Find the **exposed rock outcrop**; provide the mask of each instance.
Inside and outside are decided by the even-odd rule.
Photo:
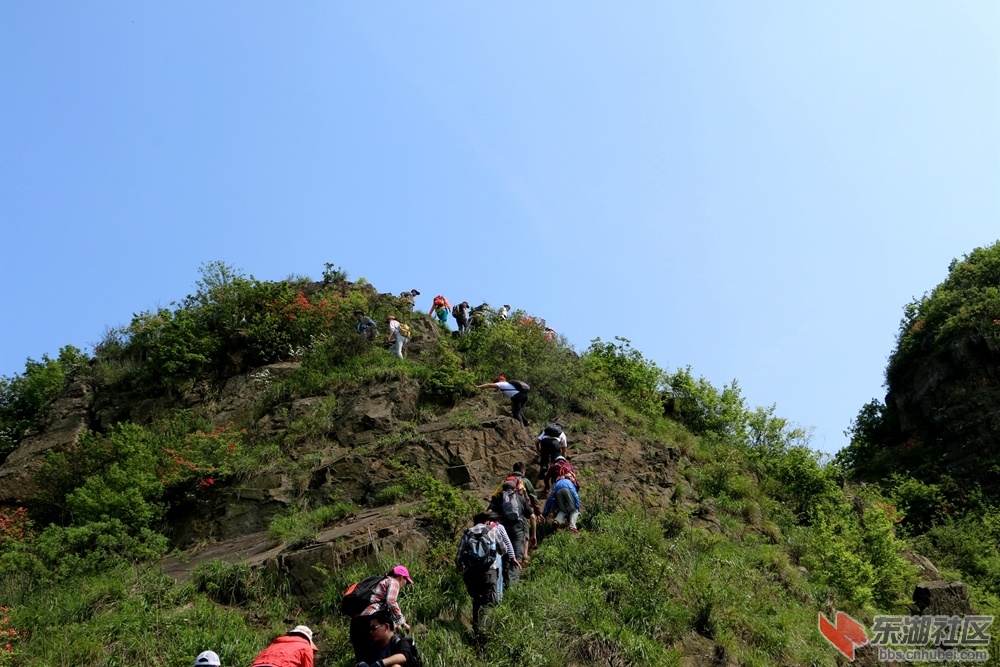
[[[79,439],[90,427],[90,408],[94,398],[87,380],[76,380],[52,404],[39,431],[28,435],[22,440],[19,447],[9,455],[0,467],[0,502],[22,503],[38,491],[34,476],[41,468],[48,451],[64,451],[75,446]]]

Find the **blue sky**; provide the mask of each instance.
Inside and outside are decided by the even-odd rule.
[[[624,337],[663,368],[690,367],[719,387],[736,379],[750,406],[776,404],[778,414],[813,431],[812,447],[831,452],[847,444],[843,432],[864,402],[883,395],[883,372],[905,304],[942,282],[950,260],[1000,239],[1000,4],[995,2],[764,2],[334,3],[328,2],[0,3],[0,318],[0,376],[20,373],[26,361],[69,344],[87,348],[136,312],[167,305],[191,292],[202,263],[220,260],[264,280],[300,275],[318,278],[329,261],[385,291],[421,290],[420,308],[438,291],[457,301],[507,303],[544,318],[580,351],[594,338]]]

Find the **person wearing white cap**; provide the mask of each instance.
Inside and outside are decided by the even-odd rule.
[[[287,633],[278,637],[255,658],[252,667],[314,667],[314,653],[316,646],[313,641],[313,631],[305,625],[298,625]]]
[[[217,653],[209,650],[201,653],[197,656],[194,663],[195,667],[221,667],[221,662]]]

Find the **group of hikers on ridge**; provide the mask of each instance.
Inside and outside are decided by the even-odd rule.
[[[485,327],[495,320],[509,320],[511,308],[507,303],[497,310],[492,310],[487,302],[472,308],[467,300],[452,306],[447,298],[439,294],[433,298],[432,305],[427,314],[433,318],[441,327],[448,329],[448,315],[454,317],[459,335],[466,334],[475,329]],[[400,321],[392,314],[386,317],[388,333],[384,343],[391,346],[393,354],[399,358],[403,358],[406,344],[411,340],[411,331],[409,325]],[[378,323],[361,309],[354,311],[356,332],[368,341],[375,342],[378,336]],[[400,294],[398,298],[402,308],[412,313],[414,305],[414,297],[420,294],[419,290],[413,289]],[[555,330],[532,317],[523,317],[520,321],[522,325],[533,324],[544,327],[546,341],[551,341],[555,335]]]
[[[469,302],[465,301],[452,305],[447,298],[439,294],[432,299],[432,304],[427,314],[433,317],[440,326],[447,328],[449,315],[455,319],[458,334],[465,334],[475,329],[487,326],[493,318],[504,320],[508,319],[511,308],[507,303],[500,309],[494,312],[486,302],[474,307],[470,306]]]

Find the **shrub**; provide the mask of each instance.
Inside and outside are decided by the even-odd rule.
[[[599,338],[594,340],[587,351],[581,358],[581,362],[591,381],[623,397],[633,407],[646,416],[654,418],[662,416],[663,408],[661,393],[666,385],[666,375],[654,362],[645,359],[639,351],[632,348],[629,340],[616,336],[616,343],[606,342]]]
[[[0,462],[16,448],[24,432],[29,428],[37,425],[51,403],[64,389],[68,381],[86,367],[89,358],[74,346],[65,346],[60,351],[57,359],[52,359],[43,354],[41,361],[26,360],[24,374],[12,377],[0,377]]]
[[[889,496],[901,514],[898,520],[903,524],[910,533],[921,533],[930,528],[945,507],[945,498],[940,486],[935,484],[928,484],[912,477],[894,474],[890,485]]]

